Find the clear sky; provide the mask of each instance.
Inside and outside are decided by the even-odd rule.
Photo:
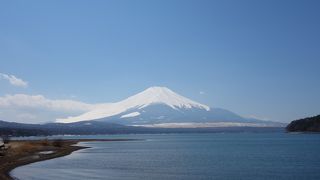
[[[0,0],[0,74],[0,107],[0,119],[18,121],[19,108],[24,110],[19,119],[34,119],[37,111],[26,110],[23,106],[42,106],[31,104],[37,101],[29,102],[27,97],[36,95],[41,100],[71,100],[88,104],[119,101],[151,86],[165,86],[189,98],[213,107],[225,108],[244,116],[286,122],[306,116],[320,114],[320,1],[295,1],[291,0],[245,1],[239,0],[231,1],[175,0],[159,1],[150,0],[142,1],[122,0],[106,1],[98,0],[38,1],[28,0],[12,1]],[[21,94],[26,96],[17,98],[16,94]]]

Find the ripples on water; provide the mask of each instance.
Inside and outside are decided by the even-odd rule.
[[[216,179],[220,180],[239,179],[251,180],[264,179],[281,179],[285,180],[292,179],[320,179],[320,134],[296,134],[274,133],[226,133],[224,134],[179,134],[157,135],[130,135],[116,136],[122,138],[130,138],[145,139],[145,141],[107,142],[90,142],[81,144],[92,147],[75,152],[71,155],[51,160],[35,163],[15,169],[12,173],[14,176],[22,180],[55,180],[59,179],[74,180],[101,179],[130,180],[175,180]],[[92,136],[89,138],[110,138],[110,136]]]

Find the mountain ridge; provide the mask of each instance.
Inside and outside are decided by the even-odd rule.
[[[209,112],[210,107],[194,101],[180,95],[174,92],[167,87],[153,86],[141,92],[127,98],[121,101],[114,103],[103,104],[99,107],[93,110],[78,116],[74,117],[70,117],[63,119],[58,119],[57,123],[58,122],[76,122],[80,121],[98,119],[113,116],[129,110],[135,108],[142,109],[150,105],[157,104],[164,104],[174,109],[184,109],[197,108],[204,109]]]
[[[258,120],[259,119],[245,118],[240,116],[228,110],[219,108],[211,108],[208,106],[197,102],[178,94],[166,87],[153,86],[137,94],[115,103],[108,104],[107,106],[103,106],[75,117],[70,117],[65,119],[61,119],[57,122],[68,123],[95,120],[122,124],[126,125],[141,126],[145,125],[147,126],[159,124],[182,123],[205,123],[201,125],[214,126],[216,125],[212,123],[219,123],[219,127],[223,123],[228,123],[227,126],[231,126],[234,122],[236,127],[241,123],[245,123],[246,126],[251,125],[256,127],[258,123],[261,126],[285,126],[281,123]]]

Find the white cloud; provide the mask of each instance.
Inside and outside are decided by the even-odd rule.
[[[259,120],[270,121],[270,118],[257,116],[255,115],[250,115],[246,117],[248,118],[259,119]]]
[[[36,119],[36,115],[28,113],[20,113],[22,114],[17,114],[17,117],[20,118],[28,120],[32,120]]]
[[[10,84],[15,86],[22,87],[26,87],[28,86],[28,82],[25,81],[21,79],[16,77],[17,76],[11,75],[0,73],[0,78],[6,80],[8,80]]]
[[[69,100],[56,100],[48,99],[41,95],[32,95],[20,94],[16,94],[14,95],[7,95],[3,97],[0,97],[0,107],[3,108],[13,107],[18,108],[38,108],[51,110],[56,111],[62,111],[67,112],[74,111],[83,112],[88,111],[94,108],[96,106],[95,105],[84,103],[79,101]]]
[[[59,118],[65,118],[71,116],[78,115],[89,111],[94,109],[99,106],[101,106],[104,104],[90,104],[79,101],[71,100],[55,100],[47,98],[41,95],[14,94],[16,95],[7,95],[0,97],[0,120],[20,122],[31,123],[42,123],[47,122],[54,121]]]
[[[206,93],[204,91],[200,91],[199,93],[200,95],[204,95]]]

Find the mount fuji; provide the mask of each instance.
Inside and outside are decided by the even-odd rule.
[[[92,120],[109,122],[127,125],[136,126],[174,128],[215,127],[245,126],[258,127],[270,127],[285,126],[281,123],[274,122],[242,117],[228,110],[217,108],[211,108],[208,106],[194,101],[180,95],[165,87],[151,87],[143,91],[122,101],[114,103],[101,104],[94,109],[78,116],[65,118],[66,119],[58,119],[58,122],[69,123]]]

